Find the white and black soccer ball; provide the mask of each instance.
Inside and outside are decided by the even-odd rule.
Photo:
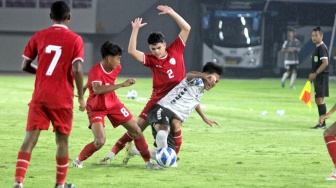
[[[177,158],[175,151],[172,148],[168,147],[166,148],[161,148],[157,151],[156,156],[156,160],[159,165],[163,167],[169,167],[173,165],[176,162]]]
[[[137,92],[134,90],[129,90],[127,93],[127,99],[135,99],[137,96]]]

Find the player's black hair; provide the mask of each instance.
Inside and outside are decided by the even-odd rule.
[[[109,55],[116,56],[121,56],[123,52],[123,49],[118,45],[110,41],[106,41],[101,47],[101,54],[103,59]]]
[[[217,73],[220,77],[223,73],[223,69],[224,71],[223,67],[213,62],[207,62],[203,67],[203,72],[205,72],[210,74]]]
[[[296,29],[292,27],[291,27],[287,30],[290,32],[296,32]]]
[[[147,40],[148,44],[150,45],[154,45],[158,43],[164,43],[165,41],[165,36],[160,32],[152,32],[149,36]]]
[[[70,14],[70,8],[68,4],[64,1],[55,1],[51,6],[51,15],[53,20],[58,21],[63,21],[67,19],[69,14]]]
[[[322,30],[319,26],[313,29],[314,32],[318,32],[322,35],[323,35],[323,31]]]

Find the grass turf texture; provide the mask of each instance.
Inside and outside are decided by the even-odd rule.
[[[141,157],[133,157],[127,166],[122,165],[122,159],[124,151],[120,152],[109,165],[100,166],[96,163],[107,154],[115,142],[126,130],[121,126],[113,130],[110,123],[105,118],[107,138],[105,146],[84,163],[84,169],[75,169],[70,165],[66,182],[74,183],[77,188],[96,187],[104,188],[113,187],[282,187],[312,187],[336,187],[336,182],[330,182],[323,180],[329,176],[333,166],[323,140],[323,130],[312,130],[308,128],[317,124],[317,108],[314,102],[312,111],[298,98],[306,80],[300,79],[296,81],[296,90],[281,88],[279,79],[238,80],[229,79],[222,79],[213,90],[205,93],[201,102],[205,114],[211,119],[217,120],[221,125],[212,128],[205,124],[195,111],[183,125],[183,141],[178,168],[169,168],[162,171],[147,170]],[[33,88],[34,76],[0,76],[1,93],[0,104],[1,108],[0,115],[2,126],[0,148],[0,187],[11,187],[13,182],[17,153],[24,138],[28,106]],[[50,130],[41,132],[40,138],[34,150],[25,180],[24,186],[37,188],[52,187],[55,180],[55,143],[54,133]],[[75,108],[73,129],[70,139],[69,149],[71,162],[76,157],[86,144],[93,140],[93,135],[87,127],[88,121],[86,112],[80,112],[76,101]],[[136,118],[146,102],[126,99],[127,90],[133,89],[138,92],[138,97],[149,97],[151,90],[151,79],[137,79],[137,83],[133,86],[117,90],[118,96],[126,105]],[[330,80],[330,91],[331,97],[325,99],[329,111],[335,101],[336,82]],[[154,140],[148,127],[144,133],[150,148]],[[285,110],[285,116],[278,116],[275,110]],[[336,114],[327,121],[328,126],[336,120]],[[261,111],[267,111],[267,115],[261,115]],[[119,78],[118,83],[127,79]]]

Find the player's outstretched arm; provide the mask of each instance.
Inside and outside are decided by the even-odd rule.
[[[218,122],[215,121],[207,118],[203,112],[200,106],[201,105],[198,105],[195,110],[196,110],[196,111],[206,124],[210,125],[212,128],[214,123],[215,124],[219,126]]]
[[[92,86],[94,94],[98,95],[108,93],[115,90],[120,88],[123,87],[127,87],[131,85],[135,84],[136,80],[135,78],[129,78],[124,82],[120,84],[112,85],[102,85],[101,82],[95,81],[97,82],[92,82]]]
[[[132,32],[130,38],[128,49],[128,53],[132,56],[139,62],[143,63],[144,59],[144,53],[136,49],[137,45],[137,39],[138,33],[140,28],[146,25],[148,23],[142,23],[142,18],[136,18],[135,20],[131,22],[132,26]]]
[[[159,14],[160,15],[165,14],[169,14],[177,23],[181,29],[180,35],[184,42],[186,43],[187,40],[191,29],[191,26],[177,13],[170,7],[165,5],[160,5],[156,8],[161,11]]]
[[[37,66],[33,64],[32,65],[32,60],[26,59],[24,57],[22,64],[22,70],[29,73],[36,74]]]
[[[85,101],[84,100],[83,80],[84,76],[83,74],[82,63],[80,60],[78,60],[74,62],[72,67],[73,69],[75,81],[76,87],[77,89],[78,101],[80,105],[79,106],[79,110],[81,111],[85,111],[86,105]]]

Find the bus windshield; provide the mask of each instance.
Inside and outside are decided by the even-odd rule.
[[[213,23],[214,29],[213,41],[215,45],[225,47],[245,47],[256,46],[261,44],[261,14],[257,12],[246,12],[224,11],[215,11]]]

